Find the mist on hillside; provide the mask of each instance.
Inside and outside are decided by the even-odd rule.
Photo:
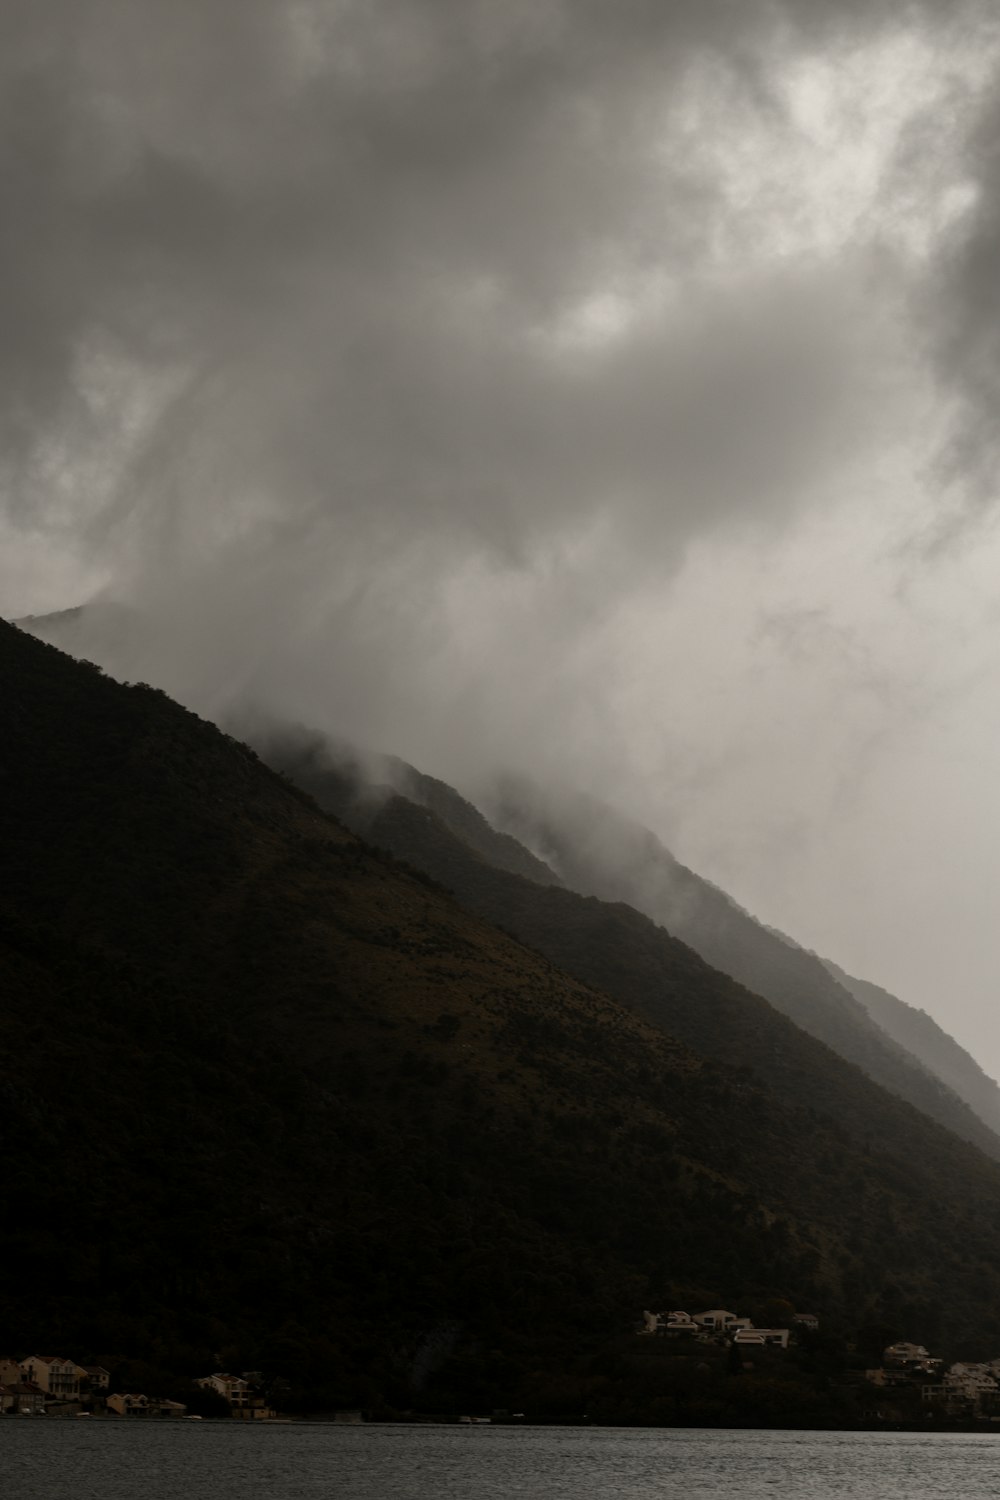
[[[985,953],[988,919],[976,894],[996,867],[985,758],[997,711],[982,693],[994,665],[991,624],[998,543],[990,491],[999,350],[995,329],[997,23],[989,5],[655,3],[287,0],[13,0],[0,20],[5,228],[0,250],[3,613],[16,617],[90,602],[72,648],[225,722],[263,711],[408,760],[479,795],[499,771],[600,796],[641,820],[758,914],[860,971],[931,1003],[966,952]],[[1000,1056],[986,956],[963,975],[966,1033]],[[925,861],[950,848],[953,945],[919,941],[943,901]]]

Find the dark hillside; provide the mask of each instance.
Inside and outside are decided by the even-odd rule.
[[[303,780],[320,804],[344,819],[363,836],[439,880],[472,910],[515,934],[578,979],[604,990],[704,1056],[753,1069],[758,1078],[804,1106],[820,1105],[855,1130],[874,1103],[879,1111],[886,1104],[881,1088],[862,1089],[857,1070],[786,1018],[768,1002],[706,964],[697,953],[628,905],[597,900],[557,886],[540,886],[493,867],[471,850],[427,807],[386,791],[376,798],[368,795],[343,765],[322,773],[313,757]],[[900,1057],[895,1060],[896,1094],[991,1155],[1000,1156],[1000,1140],[962,1100],[928,1071]],[[905,1127],[872,1119],[861,1134],[883,1140],[906,1154],[909,1148]],[[294,754],[287,745],[276,762],[297,783],[301,777]]]
[[[545,885],[562,883],[552,869],[514,838],[493,828],[480,811],[448,784],[423,773],[397,757],[375,754],[363,756],[346,744],[337,744],[316,731],[270,722],[243,725],[241,736],[253,744],[266,762],[327,807],[335,808],[350,826],[364,835],[387,800],[397,794],[426,809],[469,851],[492,866]]]
[[[842,1321],[891,1320],[913,1336],[991,1352],[999,1340],[1000,1275],[992,1252],[1000,1225],[1000,1168],[831,1059],[832,1082],[808,1107],[730,1068],[699,1060],[675,1040],[460,908],[441,889],[366,847],[233,741],[147,688],[124,688],[9,627],[0,626],[0,686],[8,715],[0,759],[0,1154],[0,1323],[11,1346],[64,1348],[107,1361],[122,1354],[188,1376],[213,1367],[262,1368],[308,1390],[311,1403],[446,1409],[507,1405],[602,1412],[599,1354],[645,1304],[783,1297]],[[720,979],[692,956],[676,980],[706,998]],[[855,1077],[856,1129],[824,1108]]]
[[[921,1052],[909,1048],[900,1033],[883,1024],[883,1013],[870,1006],[814,954],[757,920],[723,891],[679,862],[654,834],[596,800],[578,796],[548,797],[523,780],[509,780],[498,796],[498,823],[542,850],[567,887],[607,902],[625,902],[688,944],[707,962],[763,997],[802,1028],[859,1067],[880,1084],[995,1155],[1000,1155],[999,1116],[996,1107],[985,1113]]]
[[[882,1003],[799,945],[755,919],[727,894],[680,863],[652,833],[597,800],[570,793],[544,793],[524,779],[506,778],[490,802],[496,828],[457,791],[394,757],[360,752],[305,729],[270,723],[241,724],[238,732],[257,746],[266,759],[367,838],[394,793],[428,811],[465,850],[448,853],[426,822],[423,833],[435,846],[423,859],[419,838],[405,854],[463,895],[461,861],[470,852],[494,867],[544,885],[561,885],[609,903],[625,902],[693,948],[709,964],[737,980],[894,1093],[995,1156],[1000,1154],[1000,1091],[960,1059],[961,1048],[940,1044],[896,1007]],[[113,604],[91,605],[25,621],[25,628],[66,648],[112,663],[128,660],[128,641],[149,628],[140,616]],[[392,812],[384,820],[382,845],[393,849]],[[491,910],[492,920],[504,921],[503,912]]]

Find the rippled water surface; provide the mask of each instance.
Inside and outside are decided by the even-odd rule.
[[[250,1428],[233,1423],[154,1423],[0,1418],[0,1495],[15,1500],[239,1500],[249,1496],[281,1500],[505,1500],[511,1496],[542,1500],[622,1500],[730,1496],[746,1500],[826,1500],[830,1497],[900,1500],[980,1500],[1000,1494],[1000,1435],[866,1434],[607,1429],[294,1425]]]

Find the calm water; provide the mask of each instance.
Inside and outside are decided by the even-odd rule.
[[[866,1500],[979,1500],[1000,1494],[1000,1436],[555,1429],[286,1426],[251,1428],[225,1423],[134,1424],[129,1422],[0,1419],[0,1495],[16,1500],[160,1500],[376,1500],[550,1500],[621,1500],[729,1496],[745,1500],[826,1500],[830,1497],[862,1497]]]

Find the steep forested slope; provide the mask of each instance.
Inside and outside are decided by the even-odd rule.
[[[545,795],[523,780],[507,780],[498,793],[496,813],[499,823],[541,850],[569,888],[608,901],[625,901],[695,949],[706,961],[765,998],[798,1025],[868,1073],[876,1081],[996,1154],[1000,1149],[997,1111],[985,1113],[922,1053],[915,1050],[823,962],[791,940],[756,920],[728,895],[680,863],[651,832],[589,797]],[[991,1140],[960,1122],[969,1108],[990,1131]]]
[[[681,864],[652,833],[597,801],[571,793],[544,793],[521,778],[501,781],[487,805],[496,827],[452,788],[391,756],[360,754],[302,729],[259,722],[239,726],[271,764],[286,765],[298,785],[329,798],[337,776],[343,781],[337,807],[353,827],[366,831],[389,795],[395,793],[429,811],[465,848],[496,867],[544,885],[563,885],[609,902],[625,902],[693,947],[707,961],[767,1000],[805,1030],[866,1071],[875,1080],[995,1155],[1000,1151],[1000,1091],[974,1077],[960,1059],[957,1045],[943,1047],[896,1009],[859,991],[860,981],[851,981],[780,933],[757,921],[728,895]],[[92,605],[23,622],[31,631],[77,653],[91,654],[117,671],[132,658],[128,640],[148,634],[149,626],[139,615],[112,604]],[[447,871],[426,862],[415,845],[410,851],[415,863],[431,868],[460,892],[462,873],[439,845],[432,860],[446,860]],[[428,824],[424,835],[436,842]]]
[[[549,883],[542,887],[497,868],[461,840],[461,822],[452,811],[447,826],[432,809],[382,787],[375,796],[359,763],[323,755],[311,744],[302,757],[299,740],[273,738],[267,751],[273,763],[369,840],[435,877],[472,909],[540,950],[566,971],[614,996],[699,1052],[738,1066],[747,1065],[791,1098],[808,1105],[818,1101],[848,1123],[857,1114],[855,1069],[832,1068],[829,1053],[767,1002],[710,968],[695,952],[637,910],[620,902],[599,901]],[[895,1093],[990,1154],[1000,1156],[1000,1140],[955,1093],[923,1067],[894,1050],[884,1037],[876,1053]],[[421,779],[413,772],[407,785],[421,797]],[[748,918],[750,928],[771,937]]]
[[[999,1340],[1000,1275],[992,1252],[1000,1222],[1000,1168],[830,1057],[831,1085],[806,1106],[736,1070],[698,1059],[676,1041],[457,906],[441,889],[369,849],[232,741],[148,688],[124,688],[10,628],[0,626],[0,684],[8,717],[0,761],[0,1115],[4,1169],[0,1215],[0,1319],[10,1343],[135,1356],[193,1375],[216,1363],[277,1371],[333,1402],[449,1407],[601,1398],[591,1359],[644,1303],[788,1298],[833,1320],[889,1319],[912,1335],[987,1350]],[[691,956],[676,984],[735,1007],[742,993]],[[857,1117],[850,1128],[824,1107],[852,1078]]]
[[[470,851],[494,867],[542,884],[562,884],[553,870],[512,836],[496,830],[480,811],[448,784],[427,775],[397,757],[371,753],[363,756],[347,743],[336,743],[314,730],[250,716],[237,726],[240,736],[254,745],[266,763],[285,774],[302,790],[347,814],[351,826],[367,828],[387,800],[397,794],[428,810]]]

